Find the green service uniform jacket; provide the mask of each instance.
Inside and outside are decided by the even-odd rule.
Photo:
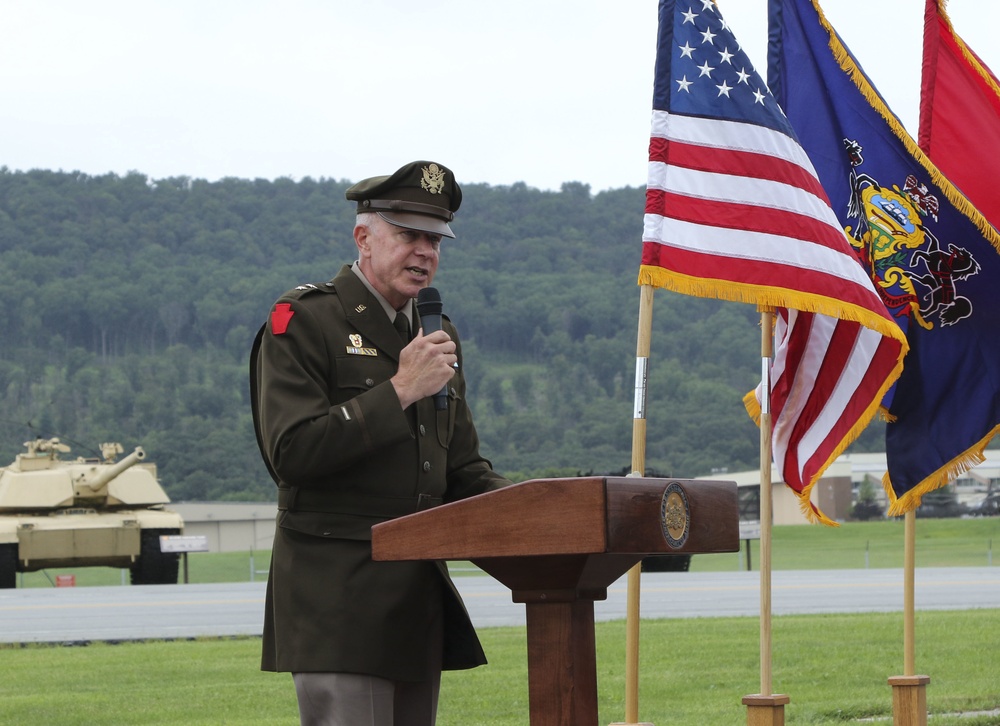
[[[478,437],[467,405],[460,347],[458,371],[448,386],[448,409],[437,412],[430,397],[404,411],[389,380],[397,369],[402,341],[380,304],[347,265],[331,282],[298,287],[277,300],[251,354],[251,388],[255,427],[263,457],[279,487],[279,511],[266,594],[262,670],[364,673],[394,680],[413,681],[425,678],[430,622],[444,613],[444,669],[470,668],[485,663],[483,651],[460,598],[442,562],[376,562],[371,559],[371,527],[378,522],[508,485],[479,454]],[[443,327],[458,344],[456,328],[445,318]]]

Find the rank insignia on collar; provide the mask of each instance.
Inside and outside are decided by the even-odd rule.
[[[365,304],[359,304],[355,309],[356,312],[360,313],[367,309]]]

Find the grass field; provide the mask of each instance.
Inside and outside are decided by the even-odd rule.
[[[259,672],[259,638],[89,645],[85,647],[19,646],[0,649],[4,677],[0,681],[0,725],[43,724],[47,726],[161,726],[297,724],[297,711],[290,675]],[[891,724],[891,692],[886,678],[901,673],[901,615],[883,613],[858,615],[790,616],[774,618],[773,688],[791,698],[785,712],[786,724],[856,724],[875,717]],[[641,630],[640,719],[661,726],[735,726],[747,722],[741,697],[759,691],[758,623],[755,618],[644,620]],[[956,612],[917,613],[917,671],[932,676],[927,695],[931,726],[997,726],[999,714],[959,717],[958,712],[987,712],[1000,708],[1000,609]],[[522,627],[481,629],[480,633],[491,664],[481,669],[445,673],[438,726],[522,726],[527,723],[526,637]],[[624,720],[624,621],[597,624],[599,724]]]
[[[86,645],[82,647],[0,646],[0,726],[26,724],[108,726],[134,725],[297,724],[296,707],[290,676],[259,673],[259,638]],[[784,714],[788,725],[891,723],[892,699],[887,677],[902,674],[902,616],[898,613],[782,617],[773,618],[773,689],[792,698]],[[759,626],[757,618],[643,620],[641,640],[640,719],[661,726],[729,726],[747,722],[741,697],[759,691]],[[1000,726],[1000,602],[995,610],[916,613],[917,671],[931,676],[927,695],[931,726]],[[502,726],[527,724],[526,645],[524,627],[482,629],[480,633],[490,661],[489,667],[445,674],[438,726]],[[773,537],[774,569],[901,568],[903,522],[847,523],[839,528],[815,526],[776,526]],[[1000,519],[917,520],[917,566],[982,566],[992,564],[992,542],[1000,543]],[[597,624],[599,724],[624,720],[624,621]],[[249,581],[252,570],[266,570],[269,552],[244,553],[190,554],[190,582]],[[25,574],[24,587],[51,587],[56,574],[75,574],[77,586],[121,584],[120,570],[89,568]],[[746,569],[746,553],[694,556],[691,570],[720,571]],[[466,563],[453,563],[461,576],[472,568]],[[760,559],[754,542],[750,557],[755,569]]]

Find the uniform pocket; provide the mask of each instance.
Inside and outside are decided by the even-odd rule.
[[[350,398],[361,392],[369,390],[382,383],[386,382],[395,374],[396,366],[394,362],[384,358],[373,356],[361,356],[343,355],[336,358],[335,380],[330,382],[336,389],[351,392],[346,398]]]

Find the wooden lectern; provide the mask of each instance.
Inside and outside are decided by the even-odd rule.
[[[740,550],[736,483],[633,477],[587,477],[528,481],[377,525],[372,528],[372,553],[375,560],[469,560],[511,589],[513,601],[526,604],[530,723],[534,726],[598,726],[594,615],[594,601],[606,599],[608,587],[646,555],[733,552]]]

